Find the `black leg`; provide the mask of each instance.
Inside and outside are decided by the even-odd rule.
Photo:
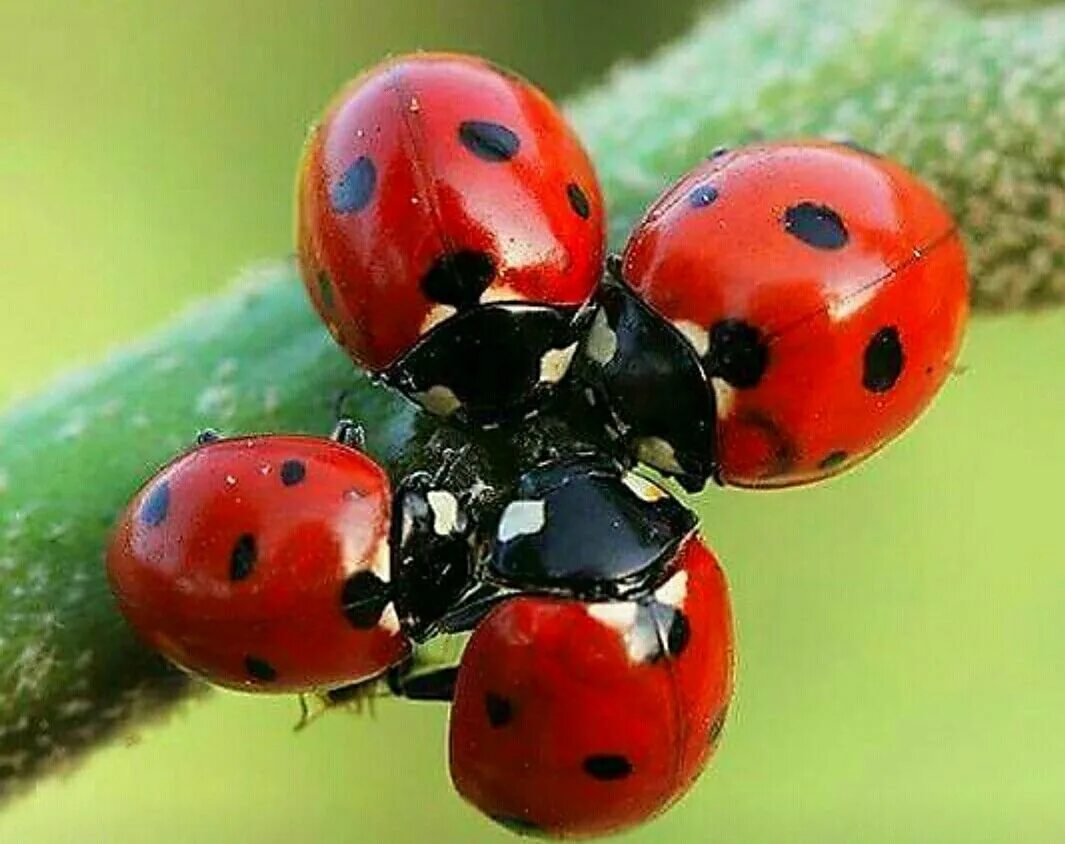
[[[201,446],[216,442],[222,438],[220,433],[215,429],[211,428],[207,428],[197,432],[195,439],[195,443],[197,446]]]
[[[349,419],[340,419],[336,424],[331,437],[335,441],[339,443],[361,451],[365,449],[365,431],[360,425]]]
[[[410,700],[421,701],[453,702],[455,687],[458,671],[458,667],[448,667],[414,675],[408,674],[401,668],[390,671],[388,675],[388,685],[394,695]]]

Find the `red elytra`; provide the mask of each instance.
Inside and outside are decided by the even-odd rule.
[[[553,836],[579,836],[612,833],[648,820],[678,799],[698,777],[716,746],[733,688],[733,635],[727,584],[714,556],[698,538],[691,538],[678,551],[673,574],[652,595],[633,603],[589,603],[567,598],[527,596],[514,598],[497,607],[474,631],[460,665],[450,725],[450,768],[457,790],[485,814],[515,830]]]
[[[576,307],[588,302],[599,279],[604,247],[604,219],[599,186],[589,158],[556,107],[535,86],[478,58],[438,52],[399,57],[367,71],[342,90],[310,137],[301,167],[298,191],[298,252],[302,273],[314,305],[337,339],[358,364],[379,372],[396,362],[430,329],[462,309],[489,302],[523,302]]]
[[[216,441],[184,454],[152,478],[132,500],[116,527],[107,555],[108,574],[120,609],[144,640],[176,664],[212,683],[246,691],[285,692],[327,689],[375,677],[407,656],[411,647],[401,632],[389,594],[390,564],[388,543],[391,497],[387,476],[368,456],[336,442],[301,436],[262,436]]]
[[[899,165],[855,147],[821,141],[757,145],[715,156],[682,178],[653,206],[631,236],[620,269],[628,284],[687,338],[702,359],[717,395],[717,459],[722,482],[741,486],[785,486],[818,480],[860,462],[907,428],[929,403],[954,368],[968,312],[966,260],[955,222],[927,186]]]

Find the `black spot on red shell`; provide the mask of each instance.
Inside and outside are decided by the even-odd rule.
[[[265,660],[257,656],[247,655],[244,662],[247,673],[254,679],[264,682],[271,682],[277,679],[278,673],[275,667]]]
[[[577,183],[572,182],[567,185],[566,190],[568,200],[571,208],[577,215],[583,219],[589,219],[591,209],[589,201],[586,195]]]
[[[483,251],[463,250],[442,255],[436,259],[421,281],[423,292],[432,301],[461,309],[475,305],[494,279],[496,271],[495,260]]]
[[[520,139],[512,130],[498,123],[472,120],[461,123],[459,129],[459,138],[462,145],[475,155],[483,160],[491,162],[503,162],[512,159],[520,149]]]
[[[583,765],[584,770],[589,776],[602,781],[614,781],[626,778],[632,774],[633,770],[632,764],[625,756],[612,754],[591,755],[585,758]]]
[[[242,581],[251,575],[257,561],[257,547],[254,535],[245,533],[239,537],[232,548],[230,559],[229,578],[233,581]]]
[[[902,372],[904,364],[904,355],[899,332],[894,326],[886,326],[877,331],[870,340],[865,350],[863,365],[863,386],[871,392],[882,393],[891,389],[896,383]]]
[[[335,213],[344,214],[361,211],[368,205],[375,189],[377,179],[376,168],[372,160],[364,155],[355,160],[334,184],[330,192],[330,200]]]
[[[752,388],[759,383],[768,364],[769,356],[768,346],[760,329],[742,320],[729,318],[719,321],[712,326],[709,333],[709,346],[705,361],[708,372],[712,376],[721,378],[734,387],[741,389]]]
[[[509,699],[496,693],[488,692],[485,696],[485,710],[489,724],[495,728],[501,728],[509,724],[513,718],[513,705]]]
[[[342,589],[341,598],[341,609],[351,625],[358,629],[373,629],[379,622],[382,614],[391,599],[391,591],[388,585],[373,572],[366,570],[356,572],[347,578]]]
[[[306,474],[306,466],[301,460],[291,459],[286,461],[281,465],[280,476],[282,484],[286,486],[292,486],[300,484],[305,478]]]
[[[688,196],[689,205],[694,208],[704,208],[713,204],[717,199],[719,195],[718,191],[713,185],[700,185],[691,190]]]
[[[691,630],[690,623],[686,615],[680,609],[674,609],[671,622],[666,637],[666,646],[671,657],[679,657],[687,647],[691,638]]]
[[[170,485],[166,480],[155,485],[143,503],[138,514],[139,521],[149,527],[156,527],[164,522],[168,514],[170,499]]]
[[[838,467],[844,463],[849,455],[843,450],[837,450],[831,452],[819,462],[818,467],[824,470],[830,470]]]
[[[837,212],[827,206],[809,202],[804,202],[787,209],[784,216],[784,227],[787,232],[813,248],[825,250],[837,250],[848,244],[849,236],[843,221]]]

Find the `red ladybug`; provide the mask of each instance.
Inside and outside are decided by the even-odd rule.
[[[459,792],[488,816],[518,832],[563,837],[608,834],[641,823],[665,809],[688,790],[714,750],[723,725],[733,686],[733,638],[726,580],[713,555],[697,537],[689,537],[670,560],[668,577],[650,592],[626,601],[587,602],[574,598],[546,595],[513,598],[496,607],[474,631],[459,668],[450,728],[450,773]]]
[[[399,537],[388,478],[369,457],[343,443],[302,436],[258,436],[209,442],[172,462],[138,492],[117,525],[107,556],[108,574],[120,608],[143,638],[173,662],[213,683],[245,691],[284,692],[331,689],[373,678],[410,655],[406,621],[414,601],[396,585],[395,570],[406,566],[410,548],[433,549],[433,542],[419,535],[425,521],[435,522],[437,543],[463,542],[460,508],[448,492],[406,489],[395,511],[407,514],[407,533]],[[424,514],[420,523],[411,521],[412,509]]]
[[[341,92],[310,136],[301,168],[298,191],[298,251],[303,277],[315,307],[351,357],[438,414],[487,420],[528,408],[563,376],[575,351],[582,311],[598,284],[604,247],[604,219],[599,186],[590,160],[557,108],[531,84],[476,57],[428,53],[396,58],[366,72]]]
[[[925,408],[952,370],[961,342],[968,309],[966,261],[955,222],[926,186],[897,164],[851,146],[821,142],[763,144],[715,156],[684,176],[651,207],[613,266],[622,283],[604,288],[602,310],[590,331],[583,363],[593,399],[608,408],[610,425],[640,458],[698,488],[712,475],[727,485],[777,487],[816,481],[858,463],[903,431]]]
[[[611,832],[641,822],[665,808],[688,789],[704,766],[719,733],[732,687],[732,630],[725,578],[710,552],[694,534],[695,518],[658,485],[592,457],[538,467],[525,475],[499,517],[491,550],[472,587],[447,616],[445,628],[474,630],[455,676],[450,731],[451,774],[459,792],[487,815],[519,831],[564,836]]]

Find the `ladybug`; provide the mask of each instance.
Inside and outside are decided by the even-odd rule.
[[[473,632],[456,672],[449,735],[451,776],[458,791],[481,811],[518,832],[557,836],[604,834],[635,825],[665,809],[689,788],[706,764],[721,731],[733,684],[733,637],[726,579],[712,554],[695,534],[694,517],[658,486],[632,473],[621,474],[593,460],[538,468],[525,476],[500,517],[486,572],[450,616],[461,627],[473,610]]]
[[[437,415],[487,424],[534,409],[567,371],[589,310],[587,306],[599,281],[605,245],[605,223],[599,184],[588,156],[556,107],[529,82],[473,56],[426,53],[397,57],[370,70],[345,87],[310,134],[300,169],[297,220],[298,259],[310,299],[334,336],[354,360]]]
[[[205,437],[200,446],[166,466],[136,494],[117,524],[107,555],[108,575],[120,609],[144,640],[180,667],[217,685],[252,692],[306,692],[333,689],[368,680],[407,660],[412,650],[409,634],[419,628],[416,608],[435,605],[408,593],[396,583],[396,572],[410,567],[414,554],[440,555],[436,583],[444,590],[453,579],[465,585],[465,572],[453,575],[454,547],[467,547],[466,522],[458,499],[416,477],[404,484],[394,498],[385,472],[353,445],[352,426],[341,424],[333,440],[302,436],[271,435],[224,439]]]
[[[965,327],[968,307],[966,260],[957,225],[928,188],[898,164],[853,146],[815,141],[762,144],[714,155],[682,178],[655,202],[630,237],[621,256],[609,262],[614,280],[604,285],[580,363],[588,400],[605,412],[608,428],[641,460],[677,477],[692,491],[712,477],[720,483],[749,487],[782,487],[817,481],[857,464],[905,430],[925,408],[953,370]]]

